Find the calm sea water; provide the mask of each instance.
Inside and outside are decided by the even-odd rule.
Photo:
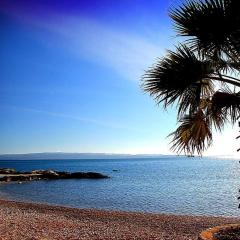
[[[5,184],[0,184],[0,196],[4,196],[11,199],[61,205],[82,208],[95,208],[99,209],[135,211],[148,212],[199,215],[234,216],[240,216],[240,211],[238,208],[238,190],[240,187],[240,165],[238,160],[225,160],[201,158],[167,157],[167,158],[151,159],[83,160],[0,160],[0,168],[5,167],[15,168],[19,170],[48,169],[53,169],[63,171],[94,171],[103,173],[109,175],[111,179],[91,180],[66,180],[26,182],[22,184],[9,183]]]

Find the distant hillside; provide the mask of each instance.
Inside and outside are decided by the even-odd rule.
[[[110,159],[135,158],[148,158],[167,157],[172,157],[168,155],[156,154],[138,154],[134,155],[130,154],[117,154],[97,153],[72,153],[56,152],[52,152],[50,153],[37,153],[17,154],[4,154],[0,155],[0,160],[28,160],[55,159]]]

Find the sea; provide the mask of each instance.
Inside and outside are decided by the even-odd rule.
[[[240,164],[238,159],[225,159],[190,157],[168,157],[133,159],[106,159],[54,160],[0,160],[0,168],[14,168],[20,171],[26,171],[40,169],[54,169],[52,170],[75,172],[80,171],[85,172],[92,171],[102,173],[111,177],[107,179],[99,179],[95,180],[91,179],[45,180],[19,183],[0,183],[0,198],[4,198],[21,201],[43,203],[80,208],[89,208],[110,210],[174,214],[181,215],[234,216],[240,217],[240,210],[238,206],[240,202],[237,198],[240,196]]]

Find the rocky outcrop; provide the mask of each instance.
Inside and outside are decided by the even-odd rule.
[[[0,168],[0,174],[9,174],[16,173],[16,170],[11,168]]]
[[[9,182],[16,181],[20,182],[24,181],[43,180],[47,180],[68,179],[98,179],[109,178],[109,177],[100,173],[94,172],[72,172],[74,173],[49,170],[34,170],[30,172],[18,172],[14,169],[10,169],[15,171],[9,171],[9,169],[1,169],[2,171],[2,177],[0,177],[0,181],[5,182]]]

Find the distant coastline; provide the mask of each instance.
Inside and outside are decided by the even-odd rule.
[[[148,158],[169,157],[176,157],[176,155],[153,154],[127,154],[97,153],[76,153],[56,152],[44,152],[42,153],[34,153],[14,154],[0,154],[0,160],[52,160],[57,159],[59,160],[64,159],[62,160],[69,159],[118,159],[125,158],[123,159],[130,158],[128,159],[133,158],[133,159],[138,158]]]
[[[5,154],[0,154],[0,160],[65,160],[70,159],[74,160],[89,159],[136,159],[167,158],[173,158],[177,157],[182,158],[187,157],[184,155],[152,154],[129,154],[107,153],[79,153],[57,152],[40,152],[38,153],[21,153],[13,154],[9,153]],[[210,156],[203,156],[204,158],[225,159],[240,159],[240,156],[230,155],[212,155]],[[195,158],[200,158],[196,154]]]

